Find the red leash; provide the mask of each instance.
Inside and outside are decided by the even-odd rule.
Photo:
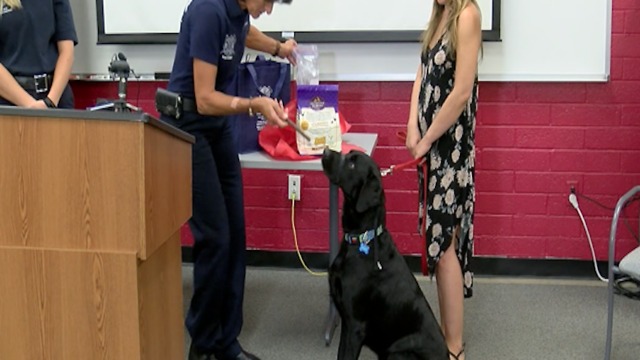
[[[385,177],[394,173],[394,171],[398,171],[417,166],[421,168],[417,170],[422,172],[423,178],[423,193],[424,199],[423,203],[424,205],[421,225],[419,229],[419,233],[421,237],[425,238],[425,245],[422,246],[421,267],[423,275],[428,275],[428,269],[426,249],[426,234],[425,230],[427,219],[427,200],[428,182],[427,173],[426,158],[420,158],[402,163],[398,165],[392,165],[388,168],[381,170],[381,176]]]
[[[403,170],[407,168],[411,168],[418,165],[422,165],[426,159],[424,157],[405,162],[397,165],[392,165],[388,168],[381,170],[381,176],[385,177],[388,175],[392,175],[394,171],[398,171]],[[402,131],[398,131],[396,135],[400,140],[405,141],[406,139],[406,132]]]
[[[381,169],[381,177],[392,175],[395,171],[399,171],[417,166],[421,167],[418,171],[422,171],[423,179],[423,189],[424,205],[422,217],[422,222],[419,231],[420,236],[425,238],[425,245],[426,243],[426,233],[425,229],[427,220],[427,202],[428,180],[427,176],[428,174],[426,163],[426,157],[415,159],[396,165],[391,165],[389,168]],[[421,267],[423,275],[428,275],[428,266],[427,261],[426,246],[422,246]],[[396,134],[402,140],[406,139],[406,133],[401,131]]]
[[[403,170],[407,168],[412,168],[418,165],[423,165],[426,159],[424,158],[417,158],[419,159],[415,159],[396,165],[392,165],[388,168],[384,169],[381,170],[381,176],[385,177],[386,176],[391,175],[395,172],[393,171],[398,171]]]

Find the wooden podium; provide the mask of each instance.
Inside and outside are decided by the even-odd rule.
[[[184,338],[180,238],[179,229],[191,215],[191,146],[193,137],[145,114],[76,111],[72,110],[29,110],[0,106],[0,359],[40,360],[45,359],[108,359],[119,360],[184,358]]]

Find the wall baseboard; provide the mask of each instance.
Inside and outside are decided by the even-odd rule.
[[[473,271],[476,275],[497,276],[523,276],[546,277],[596,278],[592,260],[550,259],[522,259],[479,257],[473,257],[472,262]],[[247,250],[247,266],[259,267],[288,268],[294,269],[302,268],[296,252],[253,250]],[[321,271],[328,268],[328,253],[301,253],[303,259],[309,268]],[[421,260],[419,256],[404,256],[412,272],[421,273]],[[182,246],[182,263],[192,263],[192,248],[188,246]],[[607,274],[607,262],[599,260],[598,265],[601,274]]]

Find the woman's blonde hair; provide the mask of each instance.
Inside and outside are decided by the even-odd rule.
[[[0,0],[0,17],[2,13],[1,9],[2,10],[6,4],[10,9],[17,9],[21,8],[21,0]]]
[[[476,0],[449,0],[446,6],[450,6],[450,11],[446,20],[445,29],[445,33],[447,37],[449,46],[446,48],[451,57],[455,59],[458,36],[457,32],[459,16],[466,7],[470,4],[475,5],[480,13],[480,8]],[[423,32],[421,40],[423,44],[422,49],[425,51],[429,50],[429,43],[433,40],[444,12],[445,5],[440,5],[437,0],[433,0],[433,8],[428,25],[425,31]]]

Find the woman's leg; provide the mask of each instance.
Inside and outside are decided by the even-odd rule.
[[[441,326],[450,352],[457,355],[463,349],[463,317],[464,313],[463,300],[463,279],[459,261],[456,254],[457,242],[457,228],[452,239],[451,244],[438,261],[435,274],[437,282],[439,306],[441,317]],[[460,360],[464,359],[464,353],[459,358]]]

